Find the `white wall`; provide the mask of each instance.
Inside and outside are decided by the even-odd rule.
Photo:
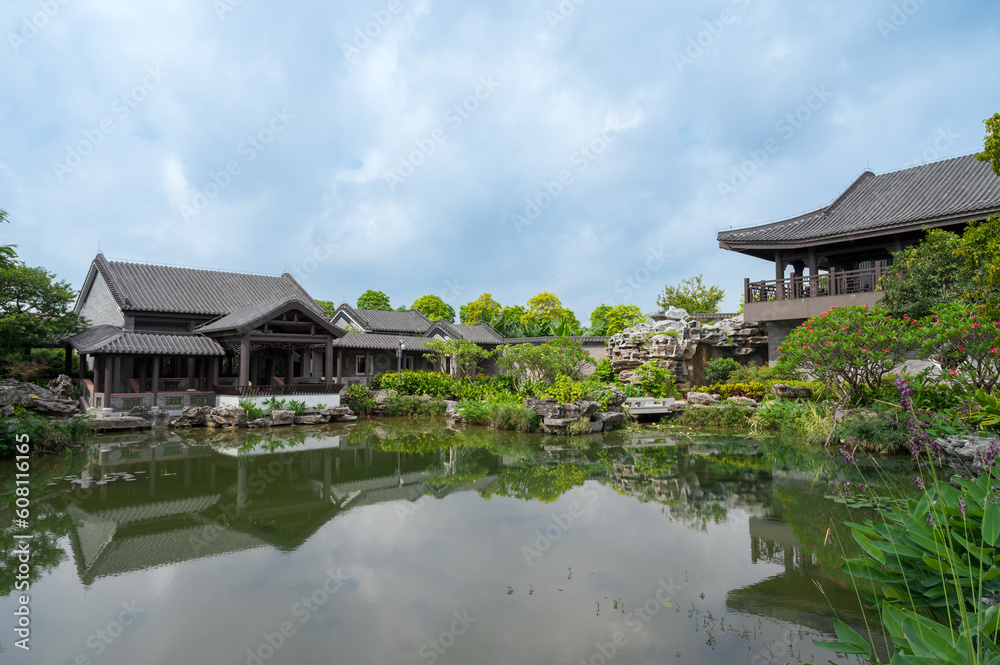
[[[288,396],[279,396],[278,399],[282,399],[287,402],[292,400],[300,402],[304,402],[308,410],[318,410],[318,405],[325,405],[325,407],[333,408],[341,406],[340,394],[328,394],[326,395],[310,395]],[[217,395],[217,406],[238,406],[241,399],[252,401],[255,406],[261,407],[271,398],[267,397],[241,398],[236,396],[226,395]]]

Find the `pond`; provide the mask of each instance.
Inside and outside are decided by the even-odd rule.
[[[840,522],[870,516],[869,500],[855,501],[861,482],[898,489],[912,484],[912,472],[891,472],[883,462],[876,482],[836,459],[806,448],[721,437],[672,440],[657,433],[601,435],[570,439],[479,430],[448,431],[439,420],[384,420],[297,430],[253,431],[194,430],[103,436],[85,454],[32,460],[31,489],[30,653],[15,646],[13,613],[19,608],[15,558],[0,562],[2,663],[214,664],[313,663],[347,664],[550,663],[578,664],[855,662],[813,647],[812,639],[830,635],[835,615],[863,631],[865,616],[839,563],[859,550]],[[0,465],[2,546],[14,548],[13,463]]]

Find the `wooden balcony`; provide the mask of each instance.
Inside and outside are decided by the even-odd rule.
[[[880,282],[886,271],[880,265],[873,268],[848,271],[830,270],[828,274],[809,276],[794,275],[780,280],[759,281],[755,282],[745,279],[744,319],[749,322],[804,319],[823,313],[832,307],[855,305],[874,305],[882,296]]]

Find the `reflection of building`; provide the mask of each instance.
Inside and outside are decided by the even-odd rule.
[[[355,507],[393,501],[413,501],[433,491],[426,481],[448,467],[449,450],[423,455],[408,455],[375,451],[368,445],[349,445],[345,437],[297,437],[287,445],[263,440],[246,450],[187,444],[176,434],[153,446],[103,445],[94,451],[77,490],[65,493],[66,512],[74,519],[70,537],[79,575],[86,585],[99,578],[211,556],[264,547],[288,551],[296,550],[332,518]],[[467,488],[455,487],[433,493],[439,496]]]

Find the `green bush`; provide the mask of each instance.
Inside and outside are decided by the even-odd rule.
[[[737,383],[722,383],[699,388],[696,390],[712,394],[717,394],[724,398],[735,397],[749,397],[758,401],[768,400],[772,398],[772,386],[781,384],[799,387],[805,387],[813,389],[813,399],[823,399],[825,388],[821,383],[813,382],[782,380],[770,380],[763,382]]]
[[[617,379],[617,376],[612,369],[612,365],[609,359],[605,358],[598,362],[592,375],[593,378],[605,384],[612,383]]]
[[[419,396],[403,395],[390,395],[383,405],[381,410],[384,415],[397,417],[402,416],[436,416],[444,414],[447,407],[445,400],[432,398],[428,400]]]
[[[739,362],[732,358],[717,358],[708,362],[705,367],[705,380],[707,384],[723,383],[727,381],[732,373],[742,367]]]
[[[526,432],[532,432],[538,429],[541,423],[541,418],[521,403],[512,403],[482,402],[470,400],[462,400],[459,405],[459,409],[466,421],[471,424],[487,426],[500,430],[510,430]]]
[[[784,363],[780,363],[773,365],[758,365],[754,362],[744,366],[740,366],[731,372],[725,382],[730,383],[757,383],[776,382],[787,383],[801,379],[801,373]]]
[[[374,412],[377,405],[369,390],[363,385],[359,383],[355,383],[350,385],[343,394],[343,400],[351,409],[355,413],[359,415],[369,415]]]
[[[683,411],[676,419],[676,423],[680,425],[698,428],[739,429],[748,428],[754,412],[753,407],[746,407],[728,402],[723,402],[717,405],[700,408],[689,408]]]
[[[634,381],[638,381],[638,385],[645,396],[660,398],[669,398],[675,395],[675,377],[668,369],[660,367],[658,361],[649,361],[634,370]]]
[[[828,436],[832,427],[832,419],[825,408],[816,404],[799,400],[772,400],[759,407],[750,419],[751,431],[756,432],[779,434],[785,437],[797,437],[809,443],[823,443]]]
[[[405,371],[400,374],[395,372],[387,372],[378,376],[378,386],[373,379],[372,390],[384,389],[389,390],[395,390],[402,395],[425,395],[449,399],[456,395],[456,380],[450,375],[441,372],[425,370],[421,371]]]
[[[997,312],[982,306],[972,308],[958,303],[950,303],[938,307],[929,319],[922,321],[909,319],[911,326],[921,341],[921,350],[925,356],[934,355],[940,360],[948,379],[971,392],[981,389],[992,393],[1000,384],[1000,323]]]
[[[0,420],[3,426],[4,433],[0,438],[0,458],[9,458],[14,456],[17,437],[27,435],[33,454],[52,454],[60,452],[72,446],[85,444],[89,439],[91,432],[84,418],[79,416],[63,422],[43,417],[19,407],[15,407],[15,416]]]
[[[912,435],[904,422],[897,417],[901,412],[858,410],[850,413],[836,427],[833,433],[833,439],[849,446],[880,454],[891,454],[907,452]]]
[[[583,398],[588,393],[587,384],[580,382],[575,382],[569,377],[562,375],[556,378],[555,383],[549,386],[542,396],[546,398],[553,398],[557,399],[562,403],[569,403]]]
[[[246,398],[239,398],[239,406],[246,412],[248,420],[256,420],[265,417],[266,413],[264,409],[256,405],[253,399]]]

